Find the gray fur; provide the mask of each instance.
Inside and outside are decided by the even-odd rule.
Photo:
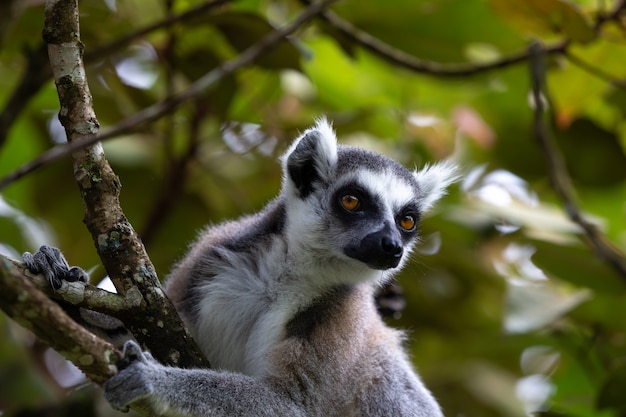
[[[417,218],[443,194],[454,173],[448,165],[433,165],[426,174],[413,173],[383,156],[352,147],[337,146],[333,130],[324,119],[297,139],[283,158],[284,179],[282,193],[260,213],[205,229],[168,278],[166,290],[215,370],[181,369],[162,366],[130,341],[125,348],[126,367],[105,384],[105,396],[114,407],[123,409],[138,399],[147,399],[160,414],[176,416],[389,416],[442,417],[439,406],[417,376],[403,348],[403,334],[386,326],[375,309],[372,292],[402,267],[417,238],[417,231],[399,230],[399,219],[409,215]],[[361,202],[359,211],[346,211],[338,203],[344,193],[357,194]]]

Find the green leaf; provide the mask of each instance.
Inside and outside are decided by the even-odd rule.
[[[537,250],[533,256],[533,261],[537,266],[562,280],[597,291],[612,293],[618,292],[623,293],[626,288],[625,283],[601,260],[585,247],[557,245],[543,241],[532,241]]]
[[[593,40],[595,36],[594,32],[588,18],[580,9],[576,4],[566,0],[557,0],[558,5],[552,16],[555,21],[555,23],[560,24],[564,33],[572,40],[584,43]]]
[[[417,57],[442,62],[462,62],[468,60],[467,51],[468,45],[477,44],[487,44],[499,51],[517,50],[525,43],[509,25],[497,18],[487,2],[481,1],[453,0],[431,1],[398,0],[372,1],[368,2],[349,0],[332,5],[337,14],[357,27],[391,45]],[[343,39],[336,39],[339,43],[343,44]],[[336,35],[330,30],[331,37]]]
[[[622,183],[626,177],[626,157],[618,137],[612,132],[602,128],[586,118],[578,118],[566,129],[555,131],[555,137],[559,146],[562,150],[569,171],[576,184],[593,187],[616,185]]]
[[[219,58],[208,48],[198,45],[194,47],[186,50],[179,49],[180,55],[177,56],[177,68],[191,83],[206,73],[220,64]],[[222,118],[228,113],[231,103],[237,91],[237,82],[235,76],[229,76],[220,81],[221,82],[211,88],[202,95],[212,114]]]
[[[211,18],[211,22],[220,30],[231,45],[240,52],[246,49],[276,29],[263,18],[256,14],[243,12],[227,12],[215,16]],[[285,40],[280,43],[269,52],[257,60],[258,65],[268,69],[291,69],[300,70],[300,64],[301,52],[292,42]]]
[[[597,407],[600,409],[614,409],[622,412],[626,411],[626,395],[623,394],[626,386],[626,364],[621,364],[610,373],[600,390],[597,399]]]
[[[498,13],[525,32],[537,35],[544,35],[554,33],[559,33],[574,41],[583,42],[588,42],[594,39],[595,35],[588,18],[576,4],[566,0],[490,0],[490,4]]]

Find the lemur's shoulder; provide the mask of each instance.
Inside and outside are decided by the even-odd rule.
[[[166,293],[177,306],[194,305],[192,290],[202,281],[209,280],[216,273],[215,266],[223,258],[225,251],[239,253],[249,253],[254,257],[256,252],[261,251],[276,236],[281,234],[285,225],[285,207],[284,198],[279,196],[267,204],[264,209],[257,213],[230,220],[214,225],[209,225],[200,231],[196,239],[189,247],[189,252],[172,269],[166,281]]]

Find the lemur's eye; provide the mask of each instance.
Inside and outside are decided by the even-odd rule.
[[[353,211],[359,208],[360,204],[359,198],[355,196],[350,194],[347,194],[341,197],[341,203],[342,207],[348,211]]]
[[[416,224],[416,220],[414,216],[412,215],[404,215],[404,216],[400,218],[399,223],[400,227],[406,231],[411,231],[415,228]]]

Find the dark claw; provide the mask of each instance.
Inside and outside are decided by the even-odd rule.
[[[89,278],[85,271],[81,268],[75,266],[70,268],[66,275],[66,280],[72,282],[80,281],[81,282],[87,283],[89,280]]]
[[[25,252],[23,255],[23,261],[25,264],[27,269],[31,272],[35,274],[38,274],[43,272],[39,270],[39,266],[34,260],[34,256],[29,252]]]
[[[121,370],[127,368],[131,364],[136,361],[141,360],[143,352],[138,344],[132,341],[127,341],[124,345],[123,351],[123,355],[118,364],[118,368]]]
[[[54,290],[60,289],[64,280],[71,282],[79,281],[88,282],[88,276],[85,271],[78,267],[70,267],[60,250],[56,248],[44,245],[36,253],[32,254],[28,252],[24,253],[23,260],[28,270],[35,274],[43,274],[46,278]]]

